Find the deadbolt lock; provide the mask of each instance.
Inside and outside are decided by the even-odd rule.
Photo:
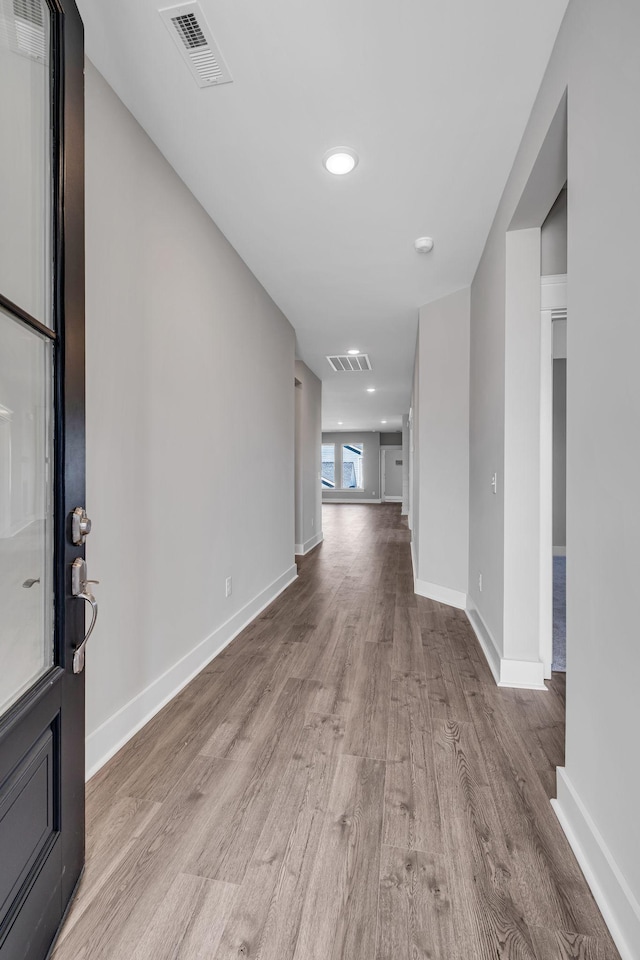
[[[76,507],[72,514],[72,541],[75,546],[82,546],[86,538],[91,531],[91,521],[86,512],[85,508],[81,507]]]

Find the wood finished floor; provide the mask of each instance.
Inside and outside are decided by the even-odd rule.
[[[80,888],[52,958],[62,960],[416,960],[620,960],[548,800],[555,793],[554,768],[563,762],[564,678],[556,674],[547,693],[498,689],[463,613],[413,595],[408,531],[396,505],[334,505],[324,508],[325,543],[299,562],[299,579],[93,778],[87,789],[87,866]]]

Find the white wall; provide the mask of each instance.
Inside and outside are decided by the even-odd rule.
[[[409,512],[409,480],[410,472],[409,433],[409,414],[404,414],[402,418],[402,447],[403,457],[402,480],[402,515],[407,515]]]
[[[572,0],[507,184],[472,287],[471,308],[471,448],[470,585],[474,602],[497,640],[502,632],[504,500],[500,494],[492,499],[485,480],[504,453],[505,409],[505,236],[561,98],[568,86],[568,254],[571,369],[567,382],[567,541],[571,554],[567,586],[567,766],[559,772],[557,809],[625,960],[640,957],[640,822],[637,815],[640,792],[640,766],[635,760],[638,751],[640,652],[635,595],[640,576],[640,512],[637,508],[637,478],[640,472],[640,449],[628,439],[640,435],[640,389],[636,366],[640,350],[640,287],[637,282],[640,242],[637,226],[639,205],[640,129],[635,121],[640,93],[640,60],[637,55],[640,7],[635,0]],[[484,593],[475,590],[473,570],[484,570]]]
[[[87,374],[87,507],[94,524],[87,547],[90,575],[99,579],[100,617],[87,654],[87,764],[91,769],[199,668],[294,576],[294,333],[289,323],[96,70],[88,63],[86,80]],[[233,576],[233,594],[225,599],[225,577]]]
[[[566,403],[567,359],[554,359],[553,364],[553,543],[554,547],[566,547]]]
[[[541,228],[541,275],[546,276],[567,274],[567,190],[563,187]]]
[[[553,546],[566,547],[566,375],[567,363],[565,359],[555,359],[553,365]],[[564,186],[541,228],[541,276],[554,276],[567,274],[567,190]],[[554,339],[558,331],[558,327],[562,326],[566,329],[566,320],[554,322]]]
[[[519,673],[533,685],[543,685],[543,669],[540,657],[540,590],[541,420],[540,409],[541,353],[540,228],[512,230],[506,236],[504,464],[493,464],[490,473],[480,480],[490,490],[490,477],[497,473],[497,488],[503,488],[504,518],[504,598],[502,656],[509,666],[503,663],[500,675],[502,682],[506,680],[506,669]]]
[[[409,478],[409,505],[408,524],[411,531],[411,548],[414,577],[417,577],[420,542],[420,499],[419,495],[420,483],[420,460],[418,439],[420,422],[420,414],[419,410],[421,386],[420,381],[420,328],[419,323],[416,341],[409,422],[409,451],[410,455]]]
[[[295,551],[298,555],[306,553],[322,540],[322,494],[320,477],[321,465],[321,447],[322,383],[302,361],[296,359],[295,366],[296,431],[295,454],[296,511],[295,536]]]
[[[465,289],[425,306],[420,309],[417,367],[412,407],[417,413],[417,423],[414,427],[414,459],[420,471],[414,479],[414,511],[417,504],[417,535],[414,540],[416,591],[424,595],[462,607],[466,604],[468,578],[469,438],[469,290]]]

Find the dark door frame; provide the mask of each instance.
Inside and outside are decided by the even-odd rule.
[[[15,319],[52,340],[54,361],[54,584],[55,606],[54,629],[54,666],[0,718],[0,784],[5,782],[30,747],[47,731],[51,731],[53,766],[53,830],[4,918],[0,918],[0,960],[42,960],[49,952],[81,874],[84,861],[84,674],[73,674],[73,651],[83,638],[85,617],[84,603],[71,595],[71,564],[75,558],[84,555],[84,548],[71,543],[70,516],[74,508],[85,503],[84,358],[84,40],[82,23],[74,0],[45,0],[51,12],[51,73],[53,285],[53,332],[0,294],[0,303]]]

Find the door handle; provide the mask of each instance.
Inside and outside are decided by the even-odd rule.
[[[72,592],[73,596],[90,604],[92,609],[92,618],[88,629],[82,641],[74,650],[73,663],[73,673],[78,674],[83,671],[85,663],[85,648],[95,626],[98,614],[98,605],[89,585],[100,581],[87,580],[87,568],[85,560],[77,557],[72,564]]]

